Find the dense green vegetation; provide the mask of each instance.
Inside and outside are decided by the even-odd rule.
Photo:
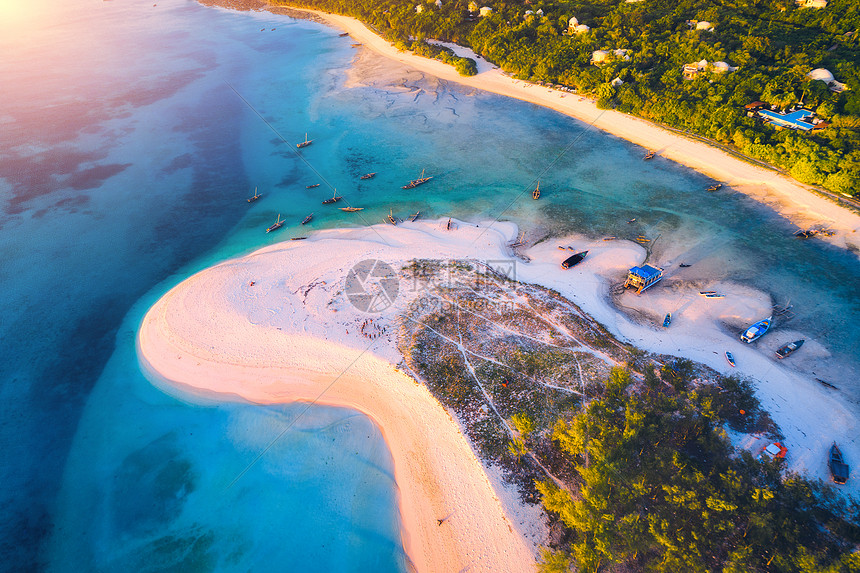
[[[443,0],[441,6],[416,0],[290,0],[284,3],[353,15],[399,46],[452,61],[463,74],[474,73],[474,64],[421,42],[426,37],[464,44],[519,78],[565,85],[597,98],[598,106],[614,108],[703,136],[786,170],[801,182],[820,185],[836,192],[860,196],[860,69],[860,4],[855,0],[833,0],[823,9],[799,8],[793,0],[650,0],[627,2],[623,0],[517,1],[485,0],[494,12],[484,18],[470,18],[468,0]],[[809,133],[772,128],[746,116],[743,105],[759,99],[784,107],[801,101],[831,123],[827,129]],[[682,66],[702,60],[723,61],[739,69],[724,73],[705,70],[690,81],[683,78]],[[811,81],[806,74],[819,66],[829,70],[850,89],[840,94],[832,93],[822,81]],[[591,28],[587,33],[569,34],[567,27],[572,16]],[[611,57],[599,67],[591,63],[593,51],[608,50]],[[688,21],[708,21],[714,26],[712,31],[695,29]],[[616,57],[612,50],[628,50],[626,56]],[[540,10],[544,15],[525,15],[526,10]],[[609,83],[617,77],[625,83],[616,87]]]
[[[567,455],[578,479],[575,488],[563,489],[549,479],[539,484],[546,509],[556,513],[572,533],[566,546],[544,553],[543,572],[567,571],[572,563],[581,571],[640,570],[666,572],[749,572],[784,571],[789,572],[860,571],[858,506],[846,507],[826,485],[814,484],[792,475],[781,476],[781,461],[757,461],[747,451],[737,457],[721,433],[725,420],[720,413],[736,409],[727,400],[738,388],[736,384],[727,396],[714,387],[687,388],[688,378],[683,368],[664,368],[660,375],[648,369],[643,383],[634,384],[627,370],[614,370],[601,396],[567,419],[557,421],[552,438]],[[666,377],[675,372],[669,385]]]

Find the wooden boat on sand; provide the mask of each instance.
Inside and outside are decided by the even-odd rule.
[[[841,452],[834,441],[830,451],[828,466],[830,471],[832,480],[837,484],[842,485],[846,483],[849,479],[850,467],[845,463]]]
[[[415,214],[410,217],[410,221],[413,222],[415,222],[418,218],[420,214],[420,211],[417,211]]]
[[[796,341],[791,342],[779,348],[779,349],[774,352],[779,360],[788,356],[800,348],[804,344],[805,340],[801,339]]]
[[[580,263],[587,255],[589,251],[582,251],[571,256],[563,261],[561,265],[563,269],[568,269]]]
[[[732,367],[736,367],[736,364],[735,359],[733,355],[730,351],[725,351],[725,356],[728,362]]]
[[[740,339],[747,343],[751,343],[761,337],[768,331],[772,324],[772,317],[768,317],[753,324],[749,327],[741,334]]]

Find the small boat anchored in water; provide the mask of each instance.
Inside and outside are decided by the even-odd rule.
[[[795,341],[791,342],[779,348],[775,353],[778,359],[782,359],[788,356],[800,348],[804,343],[805,339]]]
[[[837,484],[842,485],[846,483],[849,479],[850,467],[845,463],[841,452],[835,443],[831,447],[828,465],[831,475],[832,480]]]
[[[357,212],[362,210],[365,208],[357,207],[342,207],[341,210],[347,212]]]
[[[410,217],[410,221],[413,222],[415,222],[418,218],[420,214],[420,211],[417,211],[415,214]]]
[[[336,193],[336,188],[335,190],[332,198],[327,199],[322,202],[322,204],[326,205],[327,204],[331,204],[336,202],[342,199],[342,196],[337,196]]]
[[[376,174],[376,172],[371,172],[373,173],[368,173],[360,177],[361,180],[364,180],[373,178]]]
[[[407,184],[401,187],[403,189],[411,189],[425,183],[434,177],[424,177],[424,170],[423,170],[420,178],[411,181]]]
[[[540,183],[538,180],[536,188],[533,190],[532,195],[533,199],[536,200],[540,198],[540,194],[539,183]]]
[[[398,222],[398,220],[394,217],[391,208],[389,214],[387,217],[387,222],[391,224],[396,226]]]
[[[306,189],[311,189],[319,187],[321,185],[318,183],[310,185],[308,185],[306,187]]]
[[[298,148],[302,148],[306,147],[311,144],[314,140],[309,140],[306,132],[306,136],[304,141],[296,144],[297,149]]]
[[[251,203],[259,199],[262,196],[257,192],[257,188],[255,187],[255,195],[247,199],[247,202]]]
[[[709,192],[713,192],[718,190],[722,187],[722,183],[715,183],[708,187],[707,190]]]
[[[768,331],[772,324],[772,317],[768,317],[753,324],[749,327],[741,334],[740,339],[747,343],[751,343],[761,337]]]
[[[304,225],[308,223],[312,220],[313,216],[313,213],[311,213],[303,220],[301,224]]]
[[[266,229],[266,233],[268,233],[278,229],[284,224],[284,223],[285,222],[280,220],[280,215],[279,213],[276,223],[272,225]]]
[[[644,156],[643,160],[649,160],[653,158],[656,154],[656,151],[650,151]]]
[[[563,269],[568,269],[580,263],[587,255],[589,251],[582,251],[571,256],[563,261],[561,265]]]

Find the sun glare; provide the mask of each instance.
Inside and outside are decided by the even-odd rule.
[[[21,32],[25,29],[30,28],[40,23],[40,16],[44,15],[48,7],[46,2],[42,0],[29,1],[23,2],[19,0],[0,0],[0,29],[7,33]]]

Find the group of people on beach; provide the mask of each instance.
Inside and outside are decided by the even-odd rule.
[[[361,326],[360,329],[361,334],[366,338],[373,340],[381,336],[386,333],[386,327],[374,322],[374,318],[369,318],[364,321]]]

